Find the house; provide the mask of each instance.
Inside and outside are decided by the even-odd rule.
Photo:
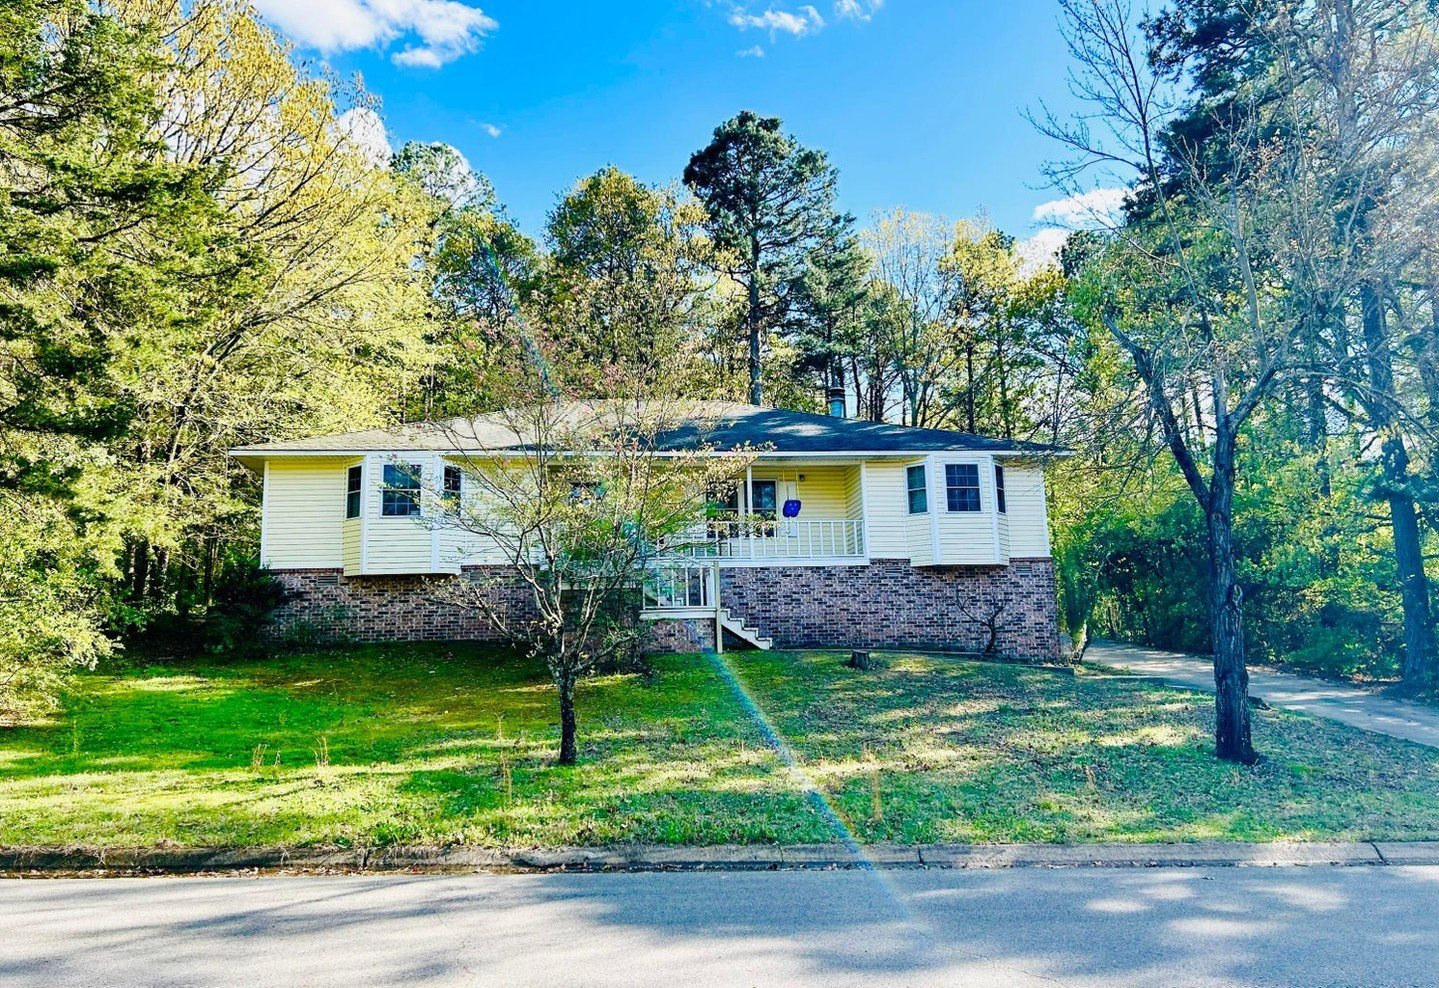
[[[1047,524],[1044,466],[1060,450],[1021,442],[722,402],[699,402],[663,440],[677,450],[703,436],[707,455],[742,448],[755,450],[722,498],[726,510],[705,525],[703,551],[672,561],[648,596],[643,616],[666,648],[692,650],[734,640],[758,647],[893,646],[985,649],[1033,659],[1059,655],[1055,582]],[[460,493],[462,458],[498,456],[523,444],[501,416],[412,425],[242,447],[231,453],[264,478],[260,560],[299,595],[277,617],[351,640],[486,639],[495,634],[477,614],[433,600],[433,580],[483,574],[495,593],[513,595],[505,606],[526,607],[526,591],[518,577],[507,585],[497,563],[442,521],[425,520],[427,491]]]

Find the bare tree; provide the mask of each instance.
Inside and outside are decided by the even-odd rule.
[[[943,381],[959,359],[960,350],[955,344],[955,328],[950,316],[960,288],[960,272],[947,262],[953,239],[953,225],[942,216],[898,210],[875,216],[873,228],[864,232],[861,240],[872,255],[874,276],[889,288],[896,304],[886,327],[892,334],[889,346],[904,400],[902,423],[917,426],[936,426],[942,412],[937,401]]]
[[[1062,121],[1046,112],[1037,122],[1043,132],[1063,143],[1075,156],[1051,168],[1059,186],[1076,193],[1080,176],[1095,168],[1131,188],[1128,219],[1087,273],[1095,287],[1084,307],[1091,322],[1104,327],[1127,355],[1173,461],[1205,515],[1216,696],[1216,754],[1221,758],[1246,764],[1257,760],[1252,743],[1242,615],[1242,589],[1236,577],[1233,512],[1240,437],[1245,425],[1297,363],[1303,324],[1275,293],[1267,271],[1279,235],[1291,230],[1294,212],[1307,208],[1284,195],[1300,142],[1272,138],[1268,105],[1238,100],[1209,122],[1207,141],[1196,145],[1171,128],[1183,104],[1177,73],[1168,75],[1128,0],[1060,0],[1073,63],[1072,88],[1093,110],[1078,121]]]
[[[680,550],[702,523],[706,490],[748,463],[744,451],[715,451],[706,446],[695,407],[681,402],[616,398],[586,401],[532,399],[501,411],[447,426],[450,462],[460,471],[461,482],[432,492],[447,509],[435,523],[459,529],[466,553],[494,564],[483,569],[488,575],[436,585],[436,598],[477,611],[501,636],[527,643],[535,656],[544,660],[558,693],[561,729],[559,764],[574,764],[578,757],[575,695],[577,682],[600,662],[638,644],[641,637],[639,611],[645,590],[663,556]],[[514,581],[521,583],[523,601],[515,601]]]

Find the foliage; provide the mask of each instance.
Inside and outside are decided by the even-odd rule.
[[[284,42],[236,0],[127,0],[101,6],[72,0],[26,0],[0,12],[0,371],[0,491],[10,507],[0,545],[7,562],[0,602],[0,651],[34,688],[54,681],[39,670],[92,662],[111,646],[104,634],[142,627],[157,615],[205,610],[225,561],[246,555],[254,532],[254,483],[225,452],[247,442],[384,422],[428,352],[422,331],[425,296],[412,262],[427,234],[428,199],[405,186],[354,137],[342,108],[373,114],[363,93],[299,68]]]
[[[844,667],[848,652],[732,653],[723,669],[690,656],[661,657],[653,686],[631,676],[592,677],[579,686],[584,706],[605,712],[586,733],[580,766],[554,765],[557,730],[544,667],[525,656],[472,646],[394,645],[276,657],[263,663],[179,664],[80,676],[63,717],[1,735],[0,844],[87,846],[371,845],[461,842],[492,846],[834,842],[841,839],[805,793],[808,779],[861,843],[1431,839],[1439,835],[1435,751],[1283,711],[1258,711],[1270,756],[1258,767],[1235,769],[1208,756],[1209,709],[1199,697],[1151,684],[889,652],[889,667],[861,675]],[[736,690],[741,684],[804,769],[796,773],[770,748],[766,731]],[[316,764],[323,737],[329,764]]]
[[[187,243],[184,254],[217,268],[210,277],[174,279],[150,288],[171,307],[164,332],[127,335],[113,374],[135,416],[128,430],[109,445],[136,492],[137,525],[130,535],[126,564],[131,602],[167,609],[174,595],[205,581],[217,558],[246,553],[252,478],[225,454],[231,447],[300,434],[340,431],[390,420],[408,381],[418,376],[429,357],[422,332],[426,298],[412,261],[426,242],[430,202],[405,186],[359,137],[354,115],[374,113],[363,91],[302,70],[279,37],[238,0],[178,4],[171,0],[128,0],[112,5],[120,20],[150,24],[160,39],[150,80],[162,113],[155,123],[166,157],[204,174],[208,215],[187,219],[215,242],[209,249]]]
[[[242,560],[231,564],[222,571],[213,589],[213,602],[203,618],[200,646],[209,654],[233,657],[256,657],[266,655],[270,651],[266,636],[272,613],[293,597],[293,593],[266,570],[250,560]]]
[[[481,412],[515,403],[515,366],[530,367],[524,396],[740,398],[817,411],[836,386],[859,417],[1049,442],[1077,453],[1050,468],[1050,511],[1065,628],[1202,651],[1215,645],[1206,513],[1177,445],[1199,468],[1232,459],[1231,552],[1244,646],[1256,658],[1364,678],[1422,677],[1433,649],[1432,597],[1439,532],[1439,205],[1438,48],[1427,0],[1357,0],[1337,6],[1173,0],[1142,26],[1126,20],[1123,0],[1065,0],[1065,9],[1133,47],[1126,92],[1138,98],[1090,180],[1127,189],[1124,217],[1112,230],[1080,231],[1051,259],[978,217],[958,221],[900,210],[878,213],[863,232],[835,206],[839,174],[823,151],[804,146],[776,120],[745,111],[721,123],[672,188],[604,167],[563,193],[535,240],[516,226],[490,182],[449,145],[419,140],[389,156],[377,104],[361,87],[304,62],[239,0],[13,0],[0,13],[0,706],[45,703],[65,670],[90,665],[145,629],[213,627],[218,640],[242,641],[246,617],[231,619],[219,596],[256,547],[258,484],[225,451],[245,443]],[[1257,383],[1256,399],[1219,436],[1217,411]],[[1079,44],[1071,54],[1082,83],[1102,50]],[[1060,136],[1092,143],[1110,112]],[[1080,173],[1060,166],[1054,176],[1066,193],[1086,191]]]
[[[170,302],[155,285],[203,269],[210,239],[191,222],[209,211],[199,187],[202,171],[159,158],[157,95],[144,76],[154,67],[149,27],[121,23],[80,2],[29,0],[0,10],[0,508],[0,707],[48,700],[59,670],[92,663],[111,649],[101,631],[116,548],[131,511],[131,497],[116,483],[104,445],[133,421],[133,407],[114,371],[124,352],[123,340],[163,330],[171,319]]]
[[[472,456],[473,444],[462,424],[449,433],[450,457],[463,472],[462,496],[451,499],[445,520],[486,559],[502,564],[501,576],[443,584],[434,591],[438,599],[475,610],[506,639],[523,642],[547,665],[558,693],[562,729],[559,762],[572,765],[578,756],[575,691],[579,678],[606,662],[622,661],[642,648],[639,593],[667,554],[682,550],[706,508],[705,492],[748,462],[742,455],[712,457],[702,438],[678,452],[665,443],[670,432],[693,420],[688,404],[654,387],[654,395],[622,395],[588,401],[560,400],[558,368],[542,365],[517,371],[514,397],[488,419],[515,436],[514,456]],[[518,578],[529,606],[516,609],[502,587]],[[539,401],[527,396],[548,390],[553,397]]]
[[[715,289],[713,248],[702,227],[707,215],[698,203],[668,190],[652,189],[610,166],[581,181],[550,213],[546,230],[548,250],[542,286],[545,323],[558,329],[554,338],[573,386],[583,377],[586,392],[607,393],[618,387],[688,392],[707,375],[699,359],[707,327],[727,315]]]
[[[803,287],[809,259],[817,254],[819,265],[851,237],[852,218],[835,210],[837,173],[823,152],[803,147],[793,136],[783,133],[781,120],[744,111],[716,127],[711,142],[692,156],[682,177],[707,210],[710,235],[723,254],[724,269],[743,293],[741,334],[748,347],[749,401],[761,405],[764,391],[764,349],[771,334],[789,327],[805,297]],[[829,263],[827,269],[832,276],[844,269]]]
[[[1128,508],[1105,496],[1091,512],[1060,510],[1058,544],[1086,544],[1089,559],[1126,561],[1127,580],[1101,587],[1097,622],[1103,631],[1179,647],[1213,649],[1212,606],[1173,591],[1214,570],[1174,510],[1175,482],[1182,479],[1211,506],[1195,476],[1228,444],[1235,474],[1229,542],[1245,645],[1257,655],[1335,674],[1422,679],[1434,641],[1424,560],[1436,543],[1415,474],[1432,468],[1424,417],[1432,402],[1420,338],[1433,335],[1435,290],[1425,237],[1413,235],[1435,208],[1433,125],[1439,100],[1433,68],[1439,55],[1419,4],[1257,5],[1172,4],[1136,38],[1126,5],[1105,0],[1065,3],[1074,31],[1078,85],[1102,112],[1080,125],[1041,125],[1090,157],[1057,165],[1055,178],[1072,183],[1081,164],[1098,165],[1109,177],[1134,166],[1125,219],[1112,233],[1074,237],[1065,258],[1066,296],[1090,338],[1086,355],[1101,402],[1078,409],[1095,437],[1082,445],[1091,468],[1131,492]],[[1105,334],[1131,357],[1149,409],[1127,400]],[[1219,414],[1245,408],[1242,387],[1254,398],[1235,430]],[[1155,466],[1156,438],[1173,451],[1175,467]],[[1125,49],[1140,56],[1120,67],[1108,60]],[[1119,73],[1128,81],[1119,91],[1102,84]],[[1089,482],[1061,499],[1094,494]],[[1100,149],[1098,124],[1114,127]],[[1390,521],[1379,520],[1370,503],[1383,504]]]

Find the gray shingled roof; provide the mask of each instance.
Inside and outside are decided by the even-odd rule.
[[[662,430],[658,438],[663,449],[682,450],[702,444],[720,450],[752,447],[770,455],[787,453],[826,454],[972,451],[1062,456],[1065,451],[1055,446],[985,437],[956,431],[908,427],[727,402],[703,401],[686,406],[674,427]],[[531,445],[520,436],[523,417],[493,413],[472,419],[456,419],[248,446],[232,450],[232,455],[249,458],[274,453],[333,454],[394,451],[519,450]],[[576,422],[606,417],[604,402],[573,402],[565,404],[563,416]]]

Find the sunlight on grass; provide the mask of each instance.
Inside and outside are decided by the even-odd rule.
[[[464,842],[523,846],[623,842],[698,843],[830,841],[836,835],[710,663],[694,657],[662,657],[653,686],[629,676],[599,676],[583,684],[579,702],[582,764],[568,769],[553,764],[557,733],[553,694],[540,666],[515,653],[461,645],[396,645],[288,656],[248,666],[189,664],[81,676],[64,715],[0,733],[0,843],[38,845],[385,844],[399,842]],[[841,820],[863,842],[1439,838],[1439,752],[1282,712],[1256,711],[1256,736],[1267,761],[1247,770],[1215,762],[1208,749],[1212,709],[1204,700],[1146,684],[896,652],[888,669],[863,673],[845,668],[840,652],[732,653],[726,662]]]

